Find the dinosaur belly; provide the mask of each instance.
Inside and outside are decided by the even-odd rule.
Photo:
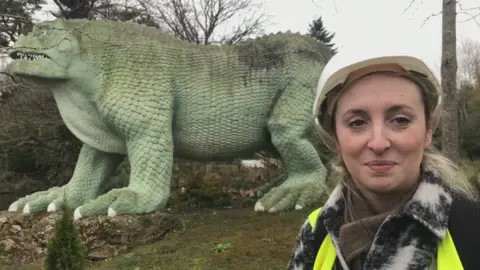
[[[181,157],[202,160],[222,160],[249,157],[254,153],[270,147],[268,132],[266,126],[266,119],[261,119],[260,117],[249,119],[230,118],[226,117],[219,119],[215,117],[202,119],[193,117],[189,117],[187,121],[177,122],[174,127],[175,154]]]
[[[126,154],[126,149],[125,144],[121,137],[116,134],[103,120],[97,110],[93,102],[89,101],[84,95],[75,91],[70,91],[66,88],[61,90],[53,90],[53,94],[57,104],[61,116],[68,129],[82,142],[101,151],[112,153]]]
[[[202,81],[209,81],[206,85],[196,85],[194,79],[181,81],[184,86],[177,94],[176,110],[173,122],[173,136],[175,144],[175,154],[182,157],[200,160],[226,160],[251,157],[255,152],[272,149],[267,124],[272,109],[275,103],[276,97],[282,89],[281,87],[273,88],[266,84],[267,79],[259,80],[252,80],[249,85],[245,86],[241,76],[231,78],[225,72],[225,79],[217,78],[212,78],[206,75]]]

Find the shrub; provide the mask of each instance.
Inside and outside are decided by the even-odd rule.
[[[80,237],[75,227],[73,220],[73,212],[66,207],[63,207],[62,217],[57,220],[56,223],[54,233],[48,244],[47,249],[46,257],[44,265],[46,270],[84,270],[84,265],[85,251],[81,244]]]

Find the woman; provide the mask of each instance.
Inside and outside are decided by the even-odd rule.
[[[326,145],[338,155],[332,163],[332,178],[338,183],[323,207],[312,212],[301,228],[287,269],[446,269],[480,269],[480,258],[475,257],[480,249],[480,213],[475,191],[450,160],[431,149],[432,135],[438,123],[442,101],[442,91],[433,73],[423,61],[409,54],[387,51],[392,47],[382,47],[361,53],[357,50],[341,50],[327,63],[320,77],[314,109],[318,131]]]

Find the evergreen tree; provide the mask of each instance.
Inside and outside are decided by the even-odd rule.
[[[313,37],[319,41],[323,42],[329,47],[332,49],[333,53],[336,53],[337,51],[334,47],[333,49],[334,43],[331,42],[335,35],[335,33],[331,33],[324,28],[323,22],[321,17],[320,15],[317,19],[313,20],[311,24],[309,24],[308,34],[312,37]]]
[[[73,212],[66,207],[62,207],[62,217],[57,220],[54,233],[48,244],[46,258],[44,265],[46,270],[84,270],[84,262],[85,252],[82,246],[79,235],[75,227],[73,220]]]

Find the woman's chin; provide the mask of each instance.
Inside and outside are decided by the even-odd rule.
[[[390,177],[383,177],[379,178],[375,177],[377,178],[370,179],[367,181],[360,183],[359,183],[362,188],[369,191],[370,193],[385,194],[391,193],[401,189],[401,187],[398,182],[394,178]]]

